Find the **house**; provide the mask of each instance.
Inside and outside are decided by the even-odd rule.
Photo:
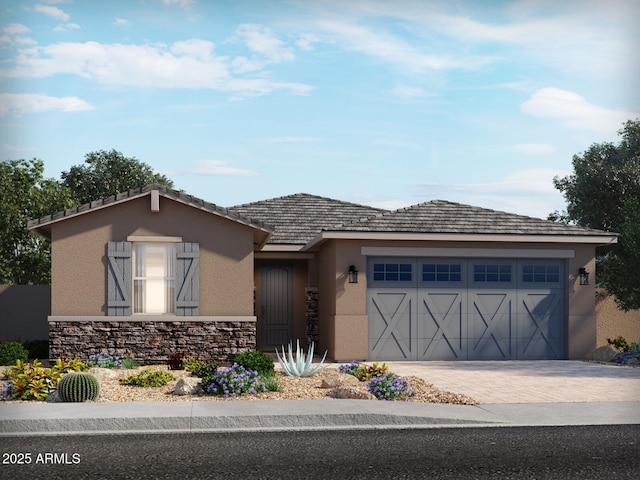
[[[248,349],[272,350],[297,338],[304,344],[313,341],[334,360],[578,359],[588,357],[596,345],[595,289],[595,246],[617,242],[615,234],[438,200],[395,211],[388,211],[308,194],[298,194],[225,208],[162,186],[150,185],[29,222],[29,228],[52,242],[51,314],[49,318],[50,356],[83,356],[105,349],[147,362],[161,362],[174,352],[223,362]]]

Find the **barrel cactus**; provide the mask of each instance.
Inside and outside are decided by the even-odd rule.
[[[62,377],[59,382],[57,389],[60,399],[64,402],[83,402],[89,400],[95,400],[99,397],[100,388],[99,383],[96,377],[86,372],[70,372]]]

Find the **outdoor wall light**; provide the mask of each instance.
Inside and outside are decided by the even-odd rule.
[[[588,285],[589,283],[589,274],[584,267],[579,269],[580,285]]]
[[[350,265],[348,269],[348,273],[349,283],[358,283],[358,271],[354,265]]]

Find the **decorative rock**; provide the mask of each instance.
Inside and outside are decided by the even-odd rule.
[[[597,348],[593,353],[591,357],[593,361],[611,362],[615,356],[618,352],[610,345],[605,345],[607,346],[602,346]]]
[[[339,387],[334,389],[329,392],[329,396],[336,399],[352,399],[373,400],[377,398],[369,392],[361,388],[349,387]]]
[[[203,389],[200,383],[200,379],[196,377],[186,377],[179,380],[176,385],[173,394],[176,395],[197,395],[203,393]]]
[[[57,390],[53,390],[55,391],[50,392],[46,400],[47,403],[61,403],[62,401],[59,396]]]
[[[102,380],[115,378],[118,377],[118,372],[114,369],[103,368],[97,367],[93,367],[88,370],[88,372],[97,378],[101,382]]]
[[[324,379],[323,379],[321,383],[320,388],[327,389],[336,388],[344,386],[351,386],[356,387],[362,384],[355,376],[347,374],[340,374],[336,376]]]

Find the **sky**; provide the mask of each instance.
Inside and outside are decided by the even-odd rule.
[[[439,199],[542,218],[566,207],[562,194],[553,188],[553,177],[572,174],[572,157],[595,143],[618,142],[623,121],[640,118],[640,28],[640,0],[534,0],[436,1],[172,0],[38,0],[0,0],[0,160],[40,158],[45,163],[45,176],[59,179],[62,172],[83,163],[87,152],[113,149],[143,162],[172,179],[178,189],[224,207],[303,192],[392,210]]]

